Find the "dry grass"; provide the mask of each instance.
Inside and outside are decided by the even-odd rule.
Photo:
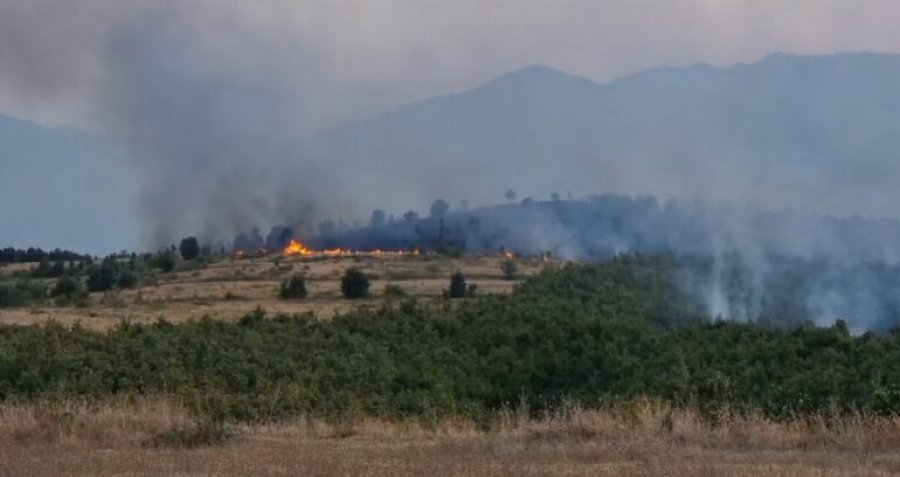
[[[509,412],[488,432],[465,420],[445,420],[432,426],[365,419],[338,425],[309,420],[267,425],[244,425],[234,430],[237,436],[223,445],[191,448],[149,445],[157,435],[190,423],[188,413],[170,401],[141,401],[99,405],[75,404],[56,406],[8,406],[0,410],[0,475],[33,476],[56,475],[137,475],[224,476],[251,475],[396,476],[419,475],[499,476],[511,475],[736,476],[883,476],[900,474],[900,420],[852,417],[830,422],[824,419],[781,423],[758,417],[723,416],[718,426],[711,426],[694,413],[646,403],[613,412],[571,409],[543,419],[530,420]]]
[[[448,258],[439,256],[375,257],[346,257],[321,259],[283,258],[278,255],[244,260],[227,259],[216,262],[205,268],[160,275],[154,284],[116,293],[93,294],[91,305],[86,308],[42,306],[0,310],[0,323],[24,325],[54,322],[69,325],[77,323],[91,328],[104,329],[114,326],[122,320],[148,323],[163,319],[173,322],[209,317],[214,319],[235,320],[260,307],[272,313],[299,313],[312,312],[324,319],[363,305],[377,305],[385,302],[381,294],[388,283],[401,286],[411,298],[427,299],[439,297],[448,286],[450,273],[461,269],[478,287],[480,293],[509,293],[515,282],[504,280],[499,267],[502,260],[497,256]],[[343,300],[340,291],[340,277],[348,267],[359,267],[373,277],[371,289],[373,298],[362,301]],[[278,284],[295,273],[304,273],[311,298],[301,301],[282,301],[277,298]],[[538,259],[519,258],[518,263],[521,276],[533,275],[545,265]],[[27,264],[17,264],[3,269],[8,273]]]

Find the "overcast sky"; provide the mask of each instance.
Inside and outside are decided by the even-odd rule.
[[[103,129],[96,98],[109,75],[117,75],[116,64],[109,62],[108,53],[121,29],[145,25],[187,50],[206,74],[239,72],[246,83],[275,81],[254,74],[277,75],[293,94],[293,100],[303,112],[300,125],[315,130],[441,92],[464,89],[502,73],[528,64],[544,64],[602,81],[661,64],[682,65],[703,61],[718,65],[756,60],[770,52],[823,53],[851,50],[900,52],[900,4],[893,0],[383,0],[356,1],[342,0],[255,1],[235,0],[0,0],[0,111],[45,122]]]
[[[112,208],[102,211],[72,189],[32,187],[53,165],[22,164],[23,157],[0,156],[0,179],[25,189],[0,195],[0,242],[54,246],[79,225],[73,214],[58,203],[91,215],[116,235],[100,246],[88,237],[71,245],[96,252],[112,248],[155,247],[187,231],[210,235],[271,217],[298,223],[317,216],[311,211],[325,202],[333,210],[351,210],[330,196],[323,176],[304,169],[303,161],[280,163],[294,151],[297,139],[404,104],[439,94],[471,88],[504,73],[532,64],[543,64],[601,82],[663,64],[679,66],[702,62],[723,66],[738,62],[753,62],[772,52],[819,54],[857,50],[900,53],[900,4],[893,0],[383,0],[0,0],[0,114],[100,133],[126,148],[117,172],[105,165],[84,173],[95,202]],[[14,217],[24,209],[45,219],[47,231]]]

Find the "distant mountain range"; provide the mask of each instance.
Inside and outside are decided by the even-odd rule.
[[[375,207],[398,213],[411,209],[424,210],[435,197],[484,205],[503,201],[503,192],[512,187],[520,197],[546,198],[554,191],[565,197],[610,192],[810,208],[829,213],[897,217],[900,177],[900,54],[844,53],[825,56],[771,55],[755,63],[719,68],[702,64],[685,67],[660,67],[602,84],[542,66],[527,67],[470,90],[415,103],[323,134],[297,153],[298,160],[314,162],[314,170],[327,171],[336,198],[356,201],[361,217]],[[70,130],[49,128],[0,116],[0,244],[62,246],[67,248],[137,246],[131,205],[134,199],[134,173],[122,168],[119,150],[100,139]],[[10,228],[5,224],[28,220],[30,226]],[[97,238],[93,226],[108,231]]]
[[[682,68],[660,67],[602,85],[546,67],[534,66],[510,73],[478,88],[409,105],[327,134],[316,143],[311,156],[344,172],[344,189],[375,205],[397,209],[438,197],[488,203],[500,201],[506,188],[516,189],[520,196],[571,192],[580,195],[598,192],[646,193],[687,198],[698,197],[773,205],[790,205],[843,214],[894,215],[900,166],[900,55],[846,53],[827,56],[770,55],[757,63],[718,68],[702,64]]]
[[[0,115],[0,246],[66,248],[88,253],[109,253],[123,248],[137,246],[139,229],[133,210],[136,180],[129,170],[120,150],[101,138],[71,129],[49,127]]]

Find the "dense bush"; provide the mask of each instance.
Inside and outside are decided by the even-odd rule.
[[[81,284],[76,279],[69,277],[62,277],[57,280],[50,292],[50,296],[56,298],[61,297],[72,298],[82,293],[83,291]]]
[[[345,298],[356,299],[368,297],[370,285],[369,278],[360,270],[356,268],[349,268],[346,271],[341,280],[341,287],[342,293]]]
[[[0,308],[24,306],[37,302],[46,300],[47,296],[47,288],[38,282],[27,280],[21,280],[14,283],[0,283]]]
[[[307,292],[304,275],[296,274],[289,279],[282,282],[280,286],[279,295],[280,299],[302,299],[307,297]]]
[[[86,283],[87,289],[91,292],[100,292],[110,290],[116,285],[117,273],[114,267],[104,263],[103,265],[95,267],[88,273]]]
[[[176,258],[174,253],[167,251],[159,253],[150,260],[150,265],[153,267],[158,269],[163,272],[168,273],[174,271],[176,264]]]
[[[461,271],[456,271],[451,277],[449,289],[449,298],[465,298],[467,295],[467,284],[466,279],[464,275]]]
[[[900,332],[853,336],[843,323],[821,328],[806,325],[789,328],[708,320],[695,298],[680,291],[679,270],[671,257],[628,257],[600,265],[572,265],[546,271],[521,283],[510,296],[490,296],[449,306],[444,301],[425,306],[412,301],[376,309],[364,308],[326,321],[308,315],[267,317],[259,310],[234,323],[204,320],[173,325],[165,322],[149,325],[124,323],[106,333],[59,326],[0,327],[0,400],[165,393],[180,396],[212,422],[310,415],[341,419],[354,414],[428,418],[459,414],[488,419],[501,409],[523,405],[535,411],[556,409],[564,400],[591,407],[644,396],[699,408],[713,417],[722,409],[761,411],[774,418],[847,412],[897,414],[900,410]]]
[[[191,260],[197,258],[200,254],[201,249],[199,243],[198,239],[192,236],[182,239],[180,244],[179,249],[180,254],[183,260]]]

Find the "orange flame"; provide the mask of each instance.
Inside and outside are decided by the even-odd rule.
[[[361,251],[339,248],[316,250],[311,249],[298,240],[291,240],[288,246],[284,249],[283,254],[286,256],[302,256],[306,257],[311,256],[338,257],[369,256],[383,258],[394,256],[403,256],[406,254],[418,255],[422,252],[417,248],[410,251],[399,250],[393,251],[379,249],[375,249],[367,251]]]
[[[308,256],[313,254],[314,252],[310,249],[300,242],[296,240],[292,240],[289,244],[284,250],[284,255],[289,256],[295,255]]]

